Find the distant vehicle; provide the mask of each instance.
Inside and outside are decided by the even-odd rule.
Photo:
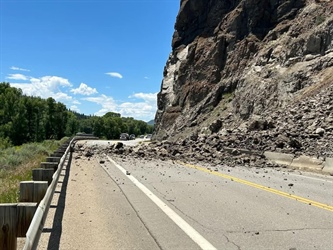
[[[125,133],[121,133],[120,136],[120,140],[129,140],[130,139],[129,134]]]
[[[140,139],[144,139],[145,136],[144,135],[140,135],[139,137]]]
[[[134,134],[131,134],[129,137],[130,140],[135,140],[136,138]]]
[[[152,137],[152,134],[147,134],[145,137],[145,139],[149,139],[149,141]]]

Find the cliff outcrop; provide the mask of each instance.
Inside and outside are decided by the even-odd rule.
[[[161,140],[167,139],[173,141],[214,137],[223,142],[228,146],[264,150],[276,150],[284,152],[306,152],[310,154],[333,155],[333,147],[333,5],[332,1],[294,0],[182,0],[175,25],[175,30],[172,40],[172,49],[164,70],[164,76],[158,96],[158,108],[155,119],[155,130],[154,139]]]

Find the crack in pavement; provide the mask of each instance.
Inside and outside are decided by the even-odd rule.
[[[166,201],[178,211],[184,216],[192,221],[196,223],[206,230],[206,231],[210,232],[214,232],[214,230],[202,224],[198,221],[192,217],[188,215],[185,213],[175,205],[172,201],[176,200],[176,198],[172,199],[167,199],[166,195],[160,192],[156,187],[152,185],[152,186],[156,192],[158,192],[163,198]]]
[[[205,230],[209,232],[216,232],[213,229],[209,228],[206,226],[202,224],[190,216],[186,214],[173,203],[168,201],[171,199],[167,199],[167,195],[160,192],[153,184],[152,186],[156,192],[157,192],[167,201],[178,211],[186,217],[199,225]],[[227,235],[223,234],[222,234],[225,238],[227,242],[235,246],[239,250],[241,250],[241,247],[234,242],[229,239]],[[226,232],[228,232],[227,230]]]
[[[111,175],[111,174],[107,168],[102,164],[99,164],[99,161],[98,162],[99,166],[100,165],[107,174],[110,178],[118,187],[120,191],[124,197],[127,201],[129,205],[130,205],[137,217],[141,222],[146,229],[149,234],[157,245],[161,250],[163,249],[162,247],[153,233],[146,224],[143,219],[140,215],[138,211],[137,211],[135,207],[129,199],[128,197],[117,181]]]
[[[227,242],[232,244],[237,247],[238,250],[241,250],[241,247],[234,242],[229,239],[224,233],[223,235],[227,240]]]

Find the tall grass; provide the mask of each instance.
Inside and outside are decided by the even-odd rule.
[[[20,181],[26,181],[32,179],[32,169],[38,168],[41,162],[45,160],[47,156],[56,150],[59,146],[63,144],[67,138],[60,141],[50,140],[45,141],[41,143],[34,143],[24,144],[20,146],[7,148],[0,151],[0,203],[14,203],[18,201],[19,189],[19,185]]]

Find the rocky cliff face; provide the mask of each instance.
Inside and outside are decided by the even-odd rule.
[[[166,64],[161,89],[158,95],[158,110],[156,114],[154,138],[160,140],[164,139],[175,140],[215,134],[233,139],[235,146],[252,147],[260,144],[262,140],[270,140],[271,144],[264,146],[272,149],[281,148],[285,151],[316,148],[320,151],[332,154],[332,144],[327,144],[333,137],[333,1],[305,0],[181,0],[180,8],[177,18],[172,43],[172,51]]]

